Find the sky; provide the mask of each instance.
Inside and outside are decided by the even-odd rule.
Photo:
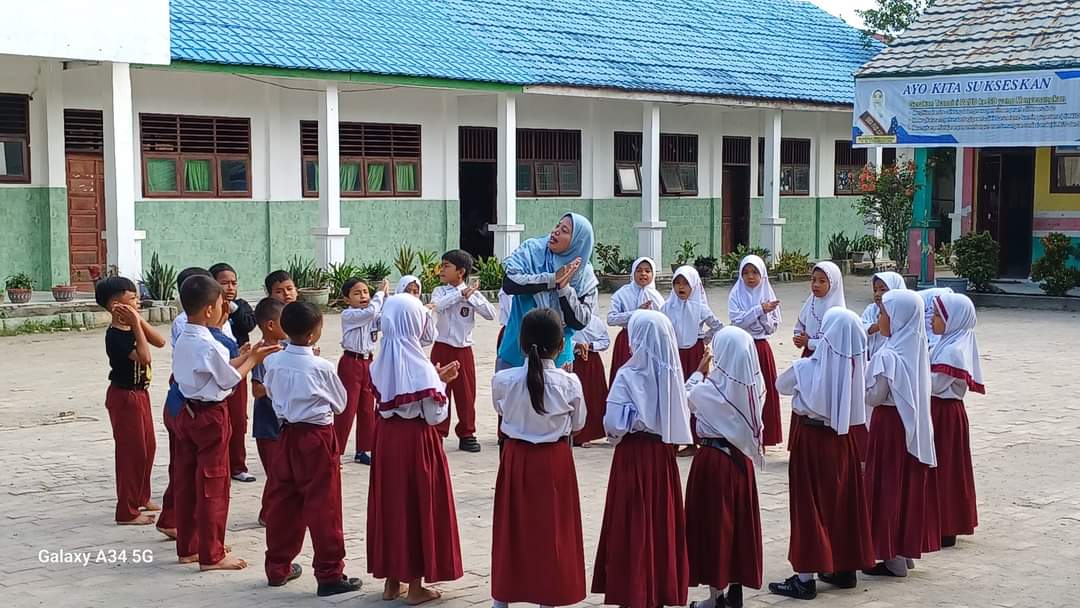
[[[841,17],[850,24],[861,29],[863,25],[862,21],[855,12],[857,8],[864,10],[869,8],[873,8],[877,3],[873,0],[809,0],[814,4],[820,7],[831,14]]]

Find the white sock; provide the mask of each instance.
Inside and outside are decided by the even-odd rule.
[[[801,583],[806,583],[811,581],[815,578],[813,573],[798,573],[798,577]]]
[[[710,600],[715,603],[716,600],[723,596],[723,591],[716,588],[710,586]]]
[[[915,569],[915,565],[916,563],[914,559],[909,558],[905,558],[907,567],[910,570]]]
[[[899,577],[906,577],[908,573],[907,559],[902,557],[898,557],[893,559],[885,560],[886,568],[895,575]]]

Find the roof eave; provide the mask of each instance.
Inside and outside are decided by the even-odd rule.
[[[861,70],[855,74],[855,79],[886,78],[924,77],[967,75],[985,73],[1002,73],[1038,70],[1042,71],[1067,70],[1080,69],[1080,63],[1066,63],[1058,65],[1002,65],[991,67],[979,67],[936,70],[928,70],[906,71],[890,69],[886,71],[872,71],[868,72]]]
[[[751,109],[778,109],[810,111],[851,112],[853,103],[819,102],[812,101],[728,96],[702,95],[588,87],[553,85],[525,85],[522,89],[524,93],[546,95],[661,103],[709,105]]]

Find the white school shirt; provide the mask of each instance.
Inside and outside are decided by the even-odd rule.
[[[587,345],[589,349],[595,353],[603,352],[610,347],[610,338],[606,327],[603,321],[599,316],[594,314],[589,323],[584,329],[575,332],[571,339],[574,344],[582,344]]]
[[[704,306],[697,308],[699,315],[698,323],[694,326],[698,329],[696,337],[691,335],[681,335],[680,330],[685,326],[670,317],[678,312],[665,310],[664,314],[668,315],[673,325],[676,329],[676,335],[679,349],[684,349],[693,347],[698,340],[710,341],[717,331],[723,327],[723,323],[717,318],[710,308]]]
[[[334,415],[344,412],[347,397],[345,389],[332,363],[314,354],[311,346],[287,345],[285,349],[266,358],[263,384],[272,402],[276,416],[288,423],[304,423],[326,426],[333,424]]]
[[[931,391],[932,396],[944,399],[953,399],[962,400],[965,396],[968,390],[967,382],[965,380],[956,378],[947,374],[932,372],[931,377],[932,384]]]
[[[440,424],[448,418],[448,401],[440,402],[433,398],[427,397],[421,400],[390,409],[385,410],[379,409],[378,413],[384,420],[396,416],[406,419],[423,418],[427,424],[434,426]]]
[[[477,314],[490,321],[495,320],[497,312],[494,306],[488,302],[479,290],[474,293],[468,299],[464,298],[464,292],[468,286],[463,283],[457,286],[441,285],[432,292],[430,301],[434,306],[436,341],[458,348],[472,347],[473,343],[472,335],[475,325]]]
[[[177,341],[187,323],[188,315],[183,311],[180,312],[171,324],[171,345],[175,347]],[[226,322],[221,329],[224,334],[231,339],[235,340],[231,327],[231,322]]]
[[[502,418],[501,431],[509,437],[535,444],[554,443],[563,440],[569,435],[584,427],[587,413],[581,384],[577,376],[556,367],[553,360],[543,360],[545,388],[543,402],[546,413],[538,414],[533,408],[526,382],[528,365],[498,372],[492,380],[492,398],[495,410]]]
[[[242,379],[237,369],[231,365],[228,350],[215,339],[206,326],[185,323],[181,333],[177,338],[172,357],[172,372],[182,395],[191,400],[210,402],[220,402],[225,400]]]
[[[765,313],[760,303],[745,310],[739,310],[729,309],[729,313],[731,324],[744,330],[755,340],[766,339],[775,332],[779,324],[779,315]]]
[[[812,411],[805,403],[797,386],[796,366],[792,366],[779,375],[775,383],[775,387],[780,394],[792,396],[792,409],[796,414],[828,423],[829,421],[824,419]]]
[[[364,355],[372,354],[375,350],[379,328],[378,322],[384,301],[384,294],[380,291],[373,297],[366,308],[348,308],[342,311],[341,316],[342,336],[341,345],[344,350]]]

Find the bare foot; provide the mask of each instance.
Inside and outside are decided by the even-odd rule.
[[[432,589],[428,589],[417,583],[409,586],[409,588],[405,603],[410,606],[415,606],[441,598],[441,593]]]
[[[381,598],[385,601],[392,601],[397,599],[406,595],[408,591],[408,586],[403,584],[399,581],[387,579],[384,585],[384,590]]]
[[[177,539],[177,532],[176,528],[163,528],[159,526],[157,530],[167,537],[173,540]]]
[[[581,448],[585,449],[589,449],[594,447],[593,443],[589,442],[585,442],[580,445]]]
[[[149,501],[141,507],[140,506],[140,510],[151,512],[157,512],[162,510],[162,507],[152,501]]]
[[[247,562],[240,558],[227,554],[224,558],[215,564],[205,565],[200,564],[200,571],[225,570],[240,570],[247,567]]]
[[[178,557],[178,562],[182,564],[197,563],[199,558],[198,554],[195,554],[187,556],[182,556]]]
[[[155,523],[155,516],[146,514],[140,514],[135,519],[128,521],[117,521],[116,525],[149,525]]]

